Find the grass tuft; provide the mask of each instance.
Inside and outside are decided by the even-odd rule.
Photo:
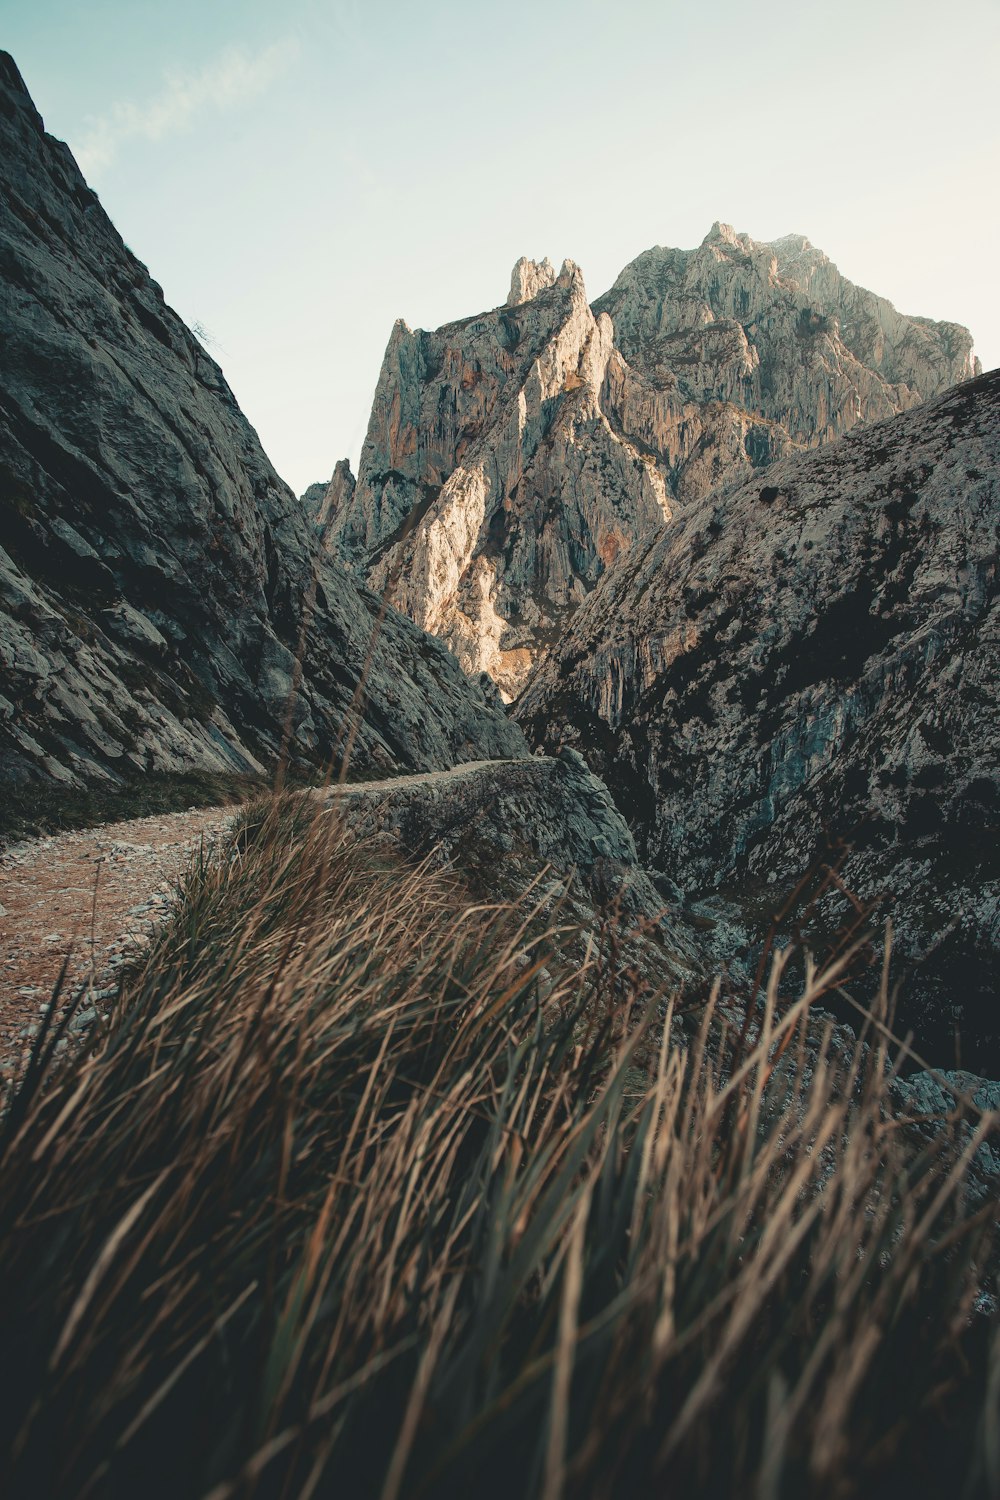
[[[0,1138],[0,1308],[8,1389],[0,1408],[4,1496],[382,1497],[679,1495],[780,1497],[920,1493],[996,1494],[1000,1343],[976,1302],[993,1252],[993,1206],[977,1207],[966,1188],[972,1153],[996,1128],[991,1116],[963,1133],[957,1120],[914,1145],[888,1108],[891,1049],[877,1025],[849,1051],[811,1013],[851,958],[807,965],[800,994],[782,999],[787,956],[774,955],[757,1024],[731,1028],[713,996],[690,1043],[678,1045],[669,999],[608,982],[603,958],[560,969],[533,914],[471,902],[453,879],[350,841],[334,816],[310,814],[305,798],[264,798],[241,812],[230,844],[191,869],[173,918],[128,984],[108,1029],[89,1055],[31,1071]],[[888,1011],[884,975],[874,1010]]]

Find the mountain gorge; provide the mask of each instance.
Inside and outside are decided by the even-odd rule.
[[[354,763],[387,769],[447,765],[475,754],[523,754],[523,740],[495,703],[463,674],[453,656],[366,590],[320,544],[299,503],[275,473],[219,370],[115,231],[64,145],[48,136],[11,59],[0,57],[0,261],[6,290],[0,309],[4,355],[0,384],[0,775],[6,787],[115,785],[153,772],[261,773],[287,747],[294,764],[317,765],[335,754],[352,719]]]
[[[357,480],[344,460],[298,503],[272,469],[218,369],[114,230],[65,147],[48,137],[10,60],[3,65],[0,119],[7,179],[2,225],[4,371],[0,388],[0,730],[7,787],[74,786],[191,770],[262,775],[283,753],[303,771],[348,753],[363,775],[576,749],[604,779],[662,887],[682,904],[720,888],[766,904],[831,841],[850,844],[845,877],[866,901],[891,896],[903,954],[921,962],[921,1016],[940,1049],[954,1020],[954,974],[963,974],[963,1019],[988,1053],[997,1040],[993,1000],[1000,935],[994,848],[1000,794],[995,767],[997,378],[979,377],[965,329],[906,316],[849,282],[800,236],[763,246],[718,224],[695,252],[656,249],[639,257],[592,307],[577,265],[519,260],[504,305],[428,334],[397,322],[387,348]],[[495,688],[518,703],[505,715]]]
[[[325,508],[327,544],[422,627],[445,640],[469,672],[488,672],[508,698],[517,696],[539,656],[555,641],[611,561],[718,484],[742,479],[783,455],[835,439],[859,423],[882,419],[977,373],[970,334],[957,325],[904,317],[883,299],[855,286],[800,235],[763,245],[718,223],[695,252],[653,249],[628,266],[607,294],[589,307],[579,268],[567,261],[558,276],[549,262],[518,261],[505,306],[427,334],[397,322],[386,351],[355,486],[342,460],[329,487],[313,486],[310,501]]]

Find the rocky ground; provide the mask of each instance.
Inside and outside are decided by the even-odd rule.
[[[82,1038],[104,1013],[115,992],[118,969],[145,944],[151,931],[167,911],[176,884],[200,849],[209,847],[233,815],[233,809],[219,807],[109,824],[10,845],[0,855],[0,1080],[6,1089],[24,1062],[48,1008],[63,965],[67,970],[59,1001],[66,1004],[84,986],[86,991],[71,1027],[72,1039]]]

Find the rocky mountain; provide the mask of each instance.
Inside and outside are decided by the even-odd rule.
[[[786,453],[835,438],[855,425],[890,415],[977,373],[966,329],[901,316],[885,300],[854,286],[800,236],[762,245],[718,223],[695,252],[656,248],[639,257],[591,309],[578,267],[567,261],[557,275],[550,262],[518,261],[506,305],[429,333],[396,323],[385,355],[356,485],[342,461],[329,487],[312,486],[306,504],[326,507],[328,544],[415,621],[447,642],[468,672],[488,672],[508,698],[518,693],[539,654],[554,642],[611,560],[723,480],[743,477]]]
[[[0,56],[0,341],[0,777],[7,784],[122,780],[147,771],[253,771],[273,762],[287,738],[293,760],[315,761],[333,754],[348,718],[356,720],[355,764],[412,767],[448,765],[474,754],[518,755],[524,743],[497,703],[463,675],[451,655],[361,586],[318,545],[316,531],[268,461],[214,361],[164,301],[162,292],[118,235],[63,144],[48,136],[10,57]]]
[[[541,647],[557,639],[565,621],[612,557],[671,513],[657,465],[608,422],[600,397],[613,351],[610,321],[591,312],[579,268],[567,260],[557,275],[550,264],[521,260],[514,270],[508,300],[502,307],[428,333],[397,322],[386,351],[353,495],[339,509],[328,530],[330,545],[422,627],[445,640],[469,673],[487,672],[508,696],[516,692]]]
[[[998,529],[1000,525],[1000,373],[995,371],[886,422],[855,430],[830,447],[782,459],[763,475],[692,502],[670,528],[617,562],[577,614],[563,642],[539,668],[516,710],[531,740],[548,748],[576,744],[607,782],[649,861],[692,892],[715,886],[771,903],[832,839],[851,843],[845,879],[867,901],[886,896],[897,925],[899,950],[920,965],[906,1016],[938,1059],[952,1055],[953,1008],[961,1010],[967,1060],[994,1072],[1000,1053],[1000,1017],[996,1002],[1000,946],[1000,761]]]
[[[798,234],[762,244],[718,222],[693,252],[655,246],[632,262],[594,308],[612,317],[616,342],[632,373],[641,376],[639,395],[630,393],[628,376],[615,400],[624,423],[655,450],[668,470],[672,495],[694,499],[715,483],[747,473],[796,448],[814,446],[839,437],[860,422],[870,423],[909,409],[933,395],[981,373],[968,330],[954,324],[903,316],[886,300],[848,281],[823,253]],[[650,385],[663,405],[643,414],[642,384]]]

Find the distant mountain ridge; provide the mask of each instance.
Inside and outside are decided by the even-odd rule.
[[[522,259],[515,267],[505,305],[428,333],[397,322],[386,350],[355,486],[343,460],[331,485],[311,487],[310,504],[325,507],[327,544],[414,620],[447,642],[468,672],[488,672],[509,698],[517,695],[539,657],[557,638],[611,561],[716,485],[744,478],[785,454],[834,439],[861,422],[878,421],[978,373],[969,332],[957,325],[902,316],[884,299],[853,285],[801,235],[762,245],[718,223],[694,252],[655,248],[627,266],[610,291],[589,307],[579,267]]]

